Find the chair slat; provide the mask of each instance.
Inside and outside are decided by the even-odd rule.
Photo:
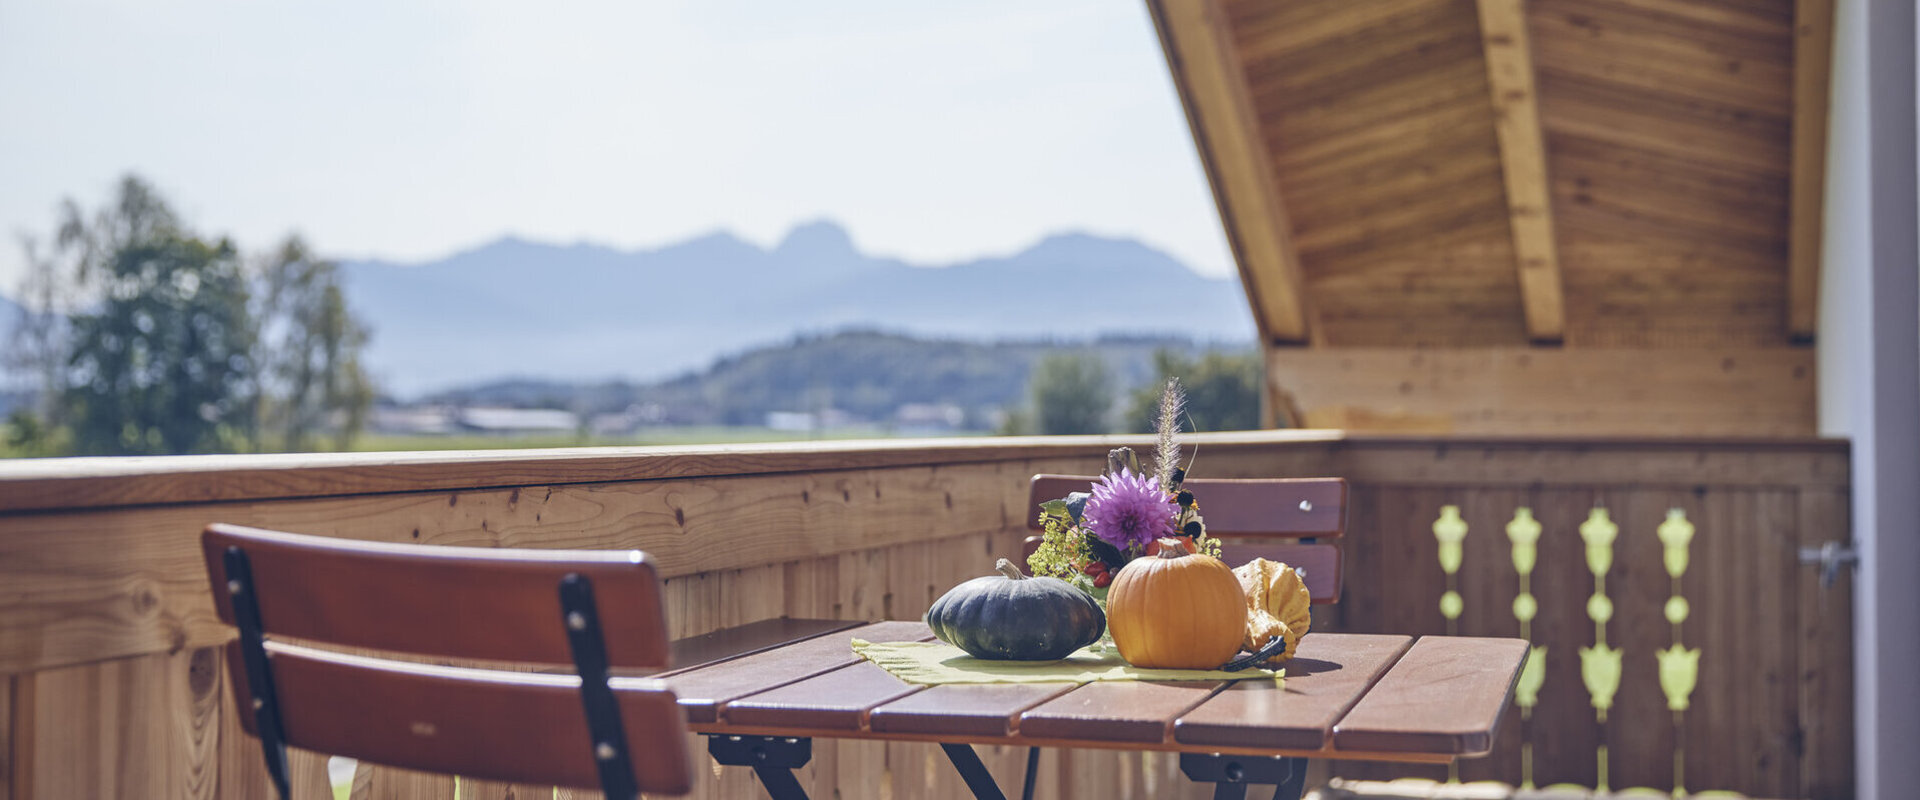
[[[424,546],[365,542],[214,524],[203,536],[203,552],[216,588],[225,585],[224,551],[237,545],[248,555],[265,633],[354,647],[465,659],[557,664],[572,662],[557,595],[560,577],[576,572],[592,580],[611,667],[660,668],[668,666],[667,636],[659,583],[653,564],[641,551],[597,552]],[[214,592],[220,620],[234,623],[231,599],[225,591]]]
[[[578,676],[456,668],[361,657],[268,642],[285,738],[289,745],[409,769],[498,781],[598,788],[599,778],[582,712]],[[610,681],[629,741],[634,774],[645,792],[683,793],[691,789],[692,773],[681,740],[685,722],[673,694],[655,679],[621,679]],[[253,698],[240,667],[240,643],[228,645],[228,662],[243,709]],[[255,734],[252,714],[241,714],[243,728]],[[671,744],[652,737],[673,736]]]
[[[1244,544],[1236,542],[1222,542],[1222,560],[1234,567],[1258,558],[1284,563],[1302,569],[1313,603],[1337,603],[1342,589],[1342,552],[1336,545],[1321,543],[1278,543]],[[1040,544],[1040,537],[1028,537],[1023,544],[1023,556],[1031,556]],[[1026,567],[1024,558],[1021,564],[1023,571]]]
[[[1273,536],[1289,538],[1336,538],[1343,534],[1346,522],[1347,483],[1340,478],[1287,479],[1195,479],[1187,480],[1183,485],[1197,497],[1209,534],[1216,536]],[[1038,529],[1038,504],[1077,492],[1088,492],[1096,477],[1043,474],[1032,478],[1026,520],[1029,528]]]

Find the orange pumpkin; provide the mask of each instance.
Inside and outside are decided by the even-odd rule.
[[[1182,542],[1162,538],[1158,555],[1133,559],[1116,575],[1107,596],[1109,633],[1125,661],[1145,668],[1213,669],[1227,662],[1238,652],[1247,625],[1246,601],[1238,579],[1223,562],[1210,556],[1190,554]]]

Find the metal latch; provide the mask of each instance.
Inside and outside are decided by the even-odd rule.
[[[1817,548],[1804,547],[1799,550],[1799,561],[1804,564],[1818,564],[1820,568],[1820,584],[1823,589],[1831,587],[1835,582],[1842,567],[1852,568],[1858,565],[1859,555],[1855,549],[1836,541],[1829,541]]]

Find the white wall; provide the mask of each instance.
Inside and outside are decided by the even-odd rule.
[[[1855,543],[1862,560],[1854,582],[1857,777],[1859,798],[1908,798],[1920,783],[1920,760],[1914,757],[1920,732],[1920,540],[1920,258],[1916,254],[1916,228],[1920,226],[1920,188],[1916,181],[1916,46],[1920,41],[1912,0],[1842,0],[1837,4],[1819,338],[1820,432],[1852,439]]]

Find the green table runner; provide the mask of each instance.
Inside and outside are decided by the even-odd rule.
[[[870,642],[856,638],[851,641],[853,652],[907,682],[926,685],[964,683],[1014,683],[1120,681],[1209,681],[1283,678],[1285,669],[1251,668],[1237,672],[1215,670],[1150,669],[1131,666],[1110,646],[1100,650],[1086,647],[1060,660],[1043,662],[976,659],[953,645],[937,642]]]

